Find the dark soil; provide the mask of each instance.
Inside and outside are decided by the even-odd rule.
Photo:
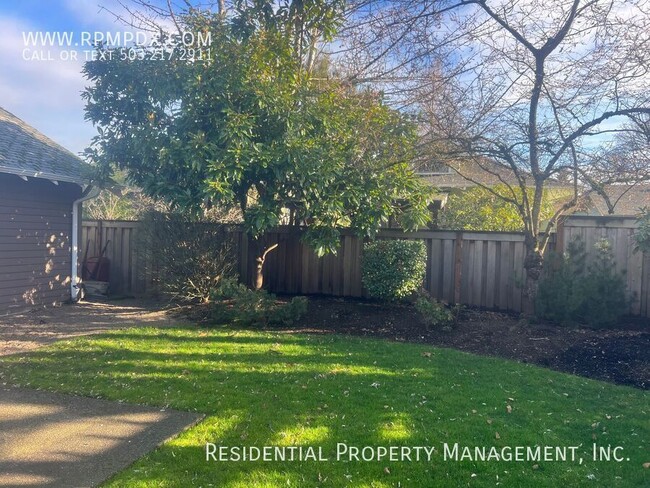
[[[387,338],[392,340],[423,343],[452,348],[474,353],[512,359],[578,375],[646,389],[650,389],[650,326],[646,323],[622,323],[620,327],[613,329],[593,329],[582,327],[564,327],[551,324],[535,324],[513,315],[483,311],[465,310],[456,326],[448,330],[427,327],[420,319],[414,308],[409,305],[388,305],[362,300],[311,297],[308,314],[291,331],[299,332],[326,333],[330,332]]]

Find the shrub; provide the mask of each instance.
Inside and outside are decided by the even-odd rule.
[[[156,271],[154,278],[159,291],[183,302],[208,302],[211,290],[218,286],[222,280],[235,275],[237,259],[233,237],[226,225],[210,222],[189,221],[186,216],[171,213],[149,212],[144,217],[138,232],[138,240],[141,244],[140,248],[145,250],[142,256]]]
[[[571,322],[577,314],[581,299],[578,292],[578,281],[583,278],[586,260],[586,251],[584,243],[578,238],[569,243],[567,250],[564,254],[553,253],[549,256],[545,268],[545,273],[540,281],[537,293],[535,310],[538,317],[558,323],[563,324]]]
[[[283,305],[277,308],[274,313],[274,317],[272,317],[271,323],[278,323],[282,325],[290,325],[295,323],[307,313],[308,309],[308,297],[300,296],[298,297],[293,297],[289,302],[281,304]]]
[[[362,281],[370,296],[386,300],[398,300],[409,296],[421,287],[425,275],[427,254],[423,242],[412,240],[383,240],[369,243],[364,246],[362,265]]]
[[[607,240],[598,241],[595,246],[595,255],[591,263],[584,265],[588,261],[585,245],[579,238],[570,243],[567,252],[564,256],[555,256],[549,261],[550,269],[540,282],[537,296],[536,313],[538,317],[563,324],[574,322],[585,323],[594,327],[605,327],[614,325],[626,311],[629,303],[626,293],[626,286],[624,275],[616,272],[611,246]]]
[[[222,282],[220,286],[214,289],[211,295],[211,311],[210,318],[215,322],[226,322],[244,326],[290,325],[298,320],[307,312],[308,302],[306,297],[295,297],[286,303],[277,300],[276,296],[264,290],[252,290],[232,279],[227,279]]]
[[[420,314],[424,322],[429,326],[445,328],[448,328],[455,324],[456,320],[455,314],[441,303],[435,299],[425,296],[420,296],[415,303],[415,308]]]
[[[579,283],[578,295],[582,297],[581,304],[577,311],[577,318],[595,327],[604,327],[614,325],[626,311],[629,306],[629,301],[626,295],[626,283],[624,275],[615,271],[615,262],[609,241],[603,239],[595,244],[596,256],[592,263],[588,266],[586,278]]]
[[[650,253],[650,208],[644,207],[641,211],[641,213],[637,220],[638,227],[634,235],[636,245],[635,250],[638,251]]]

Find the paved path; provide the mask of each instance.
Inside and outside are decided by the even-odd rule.
[[[0,487],[84,487],[95,486],[126,467],[161,443],[197,422],[202,417],[197,414],[132,405],[34,390],[4,387],[0,385]],[[58,340],[120,328],[139,326],[168,326],[179,322],[168,318],[159,308],[159,303],[130,300],[121,300],[113,302],[86,302],[54,308],[36,308],[15,314],[0,316],[0,355],[26,352]]]
[[[198,414],[140,406],[33,390],[13,388],[9,389],[0,387],[0,487],[85,487],[94,486],[123,469],[166,440],[197,422],[202,417]]]

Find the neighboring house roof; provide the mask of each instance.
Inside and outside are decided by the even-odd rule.
[[[476,186],[477,183],[487,186],[493,186],[503,184],[498,177],[485,172],[473,172],[463,171],[463,175],[450,168],[448,172],[432,173],[430,174],[424,173],[420,176],[427,182],[437,188],[444,189],[464,189]],[[510,175],[505,181],[509,183],[516,184],[513,178]]]
[[[0,172],[27,177],[34,177],[81,184],[89,183],[90,167],[72,153],[33,128],[14,115],[0,107]]]
[[[437,171],[430,172],[426,171],[417,171],[421,178],[435,187],[442,190],[451,189],[465,189],[474,187],[480,185],[491,187],[503,184],[518,186],[518,182],[513,171],[493,162],[486,162],[482,163],[483,167],[473,162],[468,161],[460,163],[458,167],[453,167],[439,165]],[[550,179],[545,182],[545,187],[563,187],[567,186],[560,183],[554,180]],[[530,186],[534,186],[531,176],[530,179]]]
[[[636,215],[642,207],[650,207],[650,183],[627,185],[621,184],[604,186],[604,190],[614,208],[614,215]],[[608,207],[603,197],[593,191],[589,196],[584,213],[592,215],[610,215]]]

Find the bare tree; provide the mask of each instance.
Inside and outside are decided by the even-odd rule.
[[[609,214],[615,214],[618,203],[640,184],[650,180],[650,117],[635,117],[625,124],[610,142],[601,145],[598,150],[583,155],[583,163],[578,169],[580,177],[584,180],[586,189],[585,196],[593,194],[600,196],[605,204]],[[639,201],[639,208],[644,204]]]
[[[498,0],[403,1],[357,2],[342,37],[337,59],[344,65],[351,80],[381,87],[394,102],[419,114],[423,129],[423,146],[432,156],[462,172],[461,162],[469,161],[504,184],[498,196],[516,206],[524,222],[526,247],[527,291],[531,297],[535,291],[551,229],[562,215],[576,205],[584,194],[602,186],[604,176],[611,182],[648,179],[647,161],[626,157],[626,136],[647,143],[650,128],[643,116],[650,113],[650,3],[646,0]],[[545,188],[558,177],[570,183],[574,193],[543,229],[540,214]]]

